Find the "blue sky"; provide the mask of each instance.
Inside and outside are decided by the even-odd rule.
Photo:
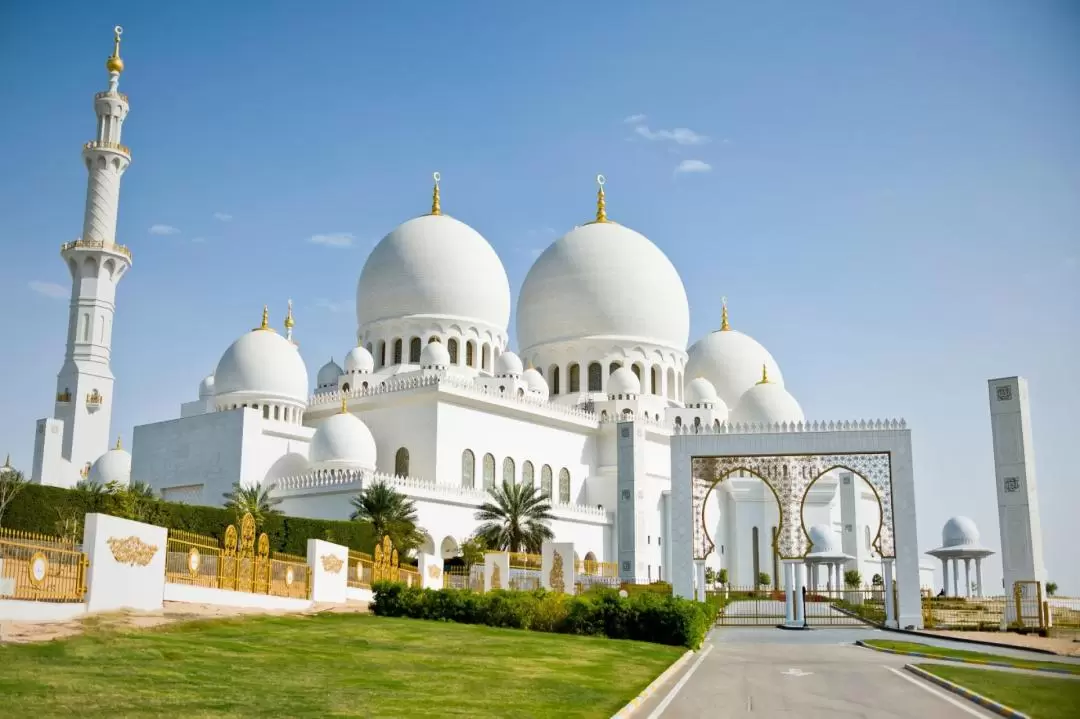
[[[178,3],[74,3],[5,3],[0,12],[0,54],[9,109],[0,118],[7,145],[0,185],[1,297],[7,328],[0,449],[29,469],[35,419],[50,414],[65,339],[68,287],[57,245],[80,234],[86,181],[78,150],[95,129],[91,95],[105,87],[112,24],[125,26],[123,89],[132,100],[123,138],[135,155],[122,190],[118,240],[132,247],[136,264],[120,286],[112,360],[117,382],[113,429],[129,441],[133,425],[175,417],[231,341],[255,324],[265,302],[279,324],[288,298],[295,300],[298,338],[310,371],[353,345],[355,281],[374,242],[401,221],[426,211],[434,169],[443,175],[443,209],[476,227],[498,250],[516,292],[536,252],[593,212],[595,174],[606,174],[609,214],[654,239],[681,272],[692,307],[692,340],[719,325],[719,297],[729,296],[733,326],[761,340],[783,367],[787,384],[813,419],[905,416],[913,428],[921,550],[938,546],[941,525],[952,513],[973,516],[990,547],[998,544],[986,379],[1018,373],[1030,379],[1047,561],[1052,579],[1080,594],[1080,569],[1068,549],[1080,493],[1071,444],[1080,436],[1080,390],[1075,380],[1080,333],[1080,9],[1072,2],[750,3],[323,3],[261,3],[257,14],[241,3]],[[1000,568],[992,561],[986,587],[1000,586]]]

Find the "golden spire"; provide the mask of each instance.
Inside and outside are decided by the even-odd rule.
[[[767,371],[767,364],[763,362],[762,369],[762,379],[756,384],[765,384],[769,383]]]
[[[294,322],[292,309],[293,307],[291,298],[290,300],[289,298],[288,303],[287,315],[284,321],[284,326],[286,330],[290,330],[294,327],[295,323]]]
[[[341,414],[345,414],[348,413],[347,398],[343,393],[341,403]]]
[[[261,323],[260,327],[255,328],[255,332],[260,330],[273,332],[274,331],[269,325],[269,317],[268,306],[264,304]]]
[[[606,179],[601,173],[596,179],[598,185],[597,200],[597,208],[595,222],[600,223],[604,223],[608,222],[606,210],[606,203],[604,190],[604,186]]]
[[[111,73],[122,73],[124,69],[124,63],[120,56],[120,50],[121,36],[124,29],[118,25],[114,29],[114,50],[112,56],[107,59],[106,64],[107,70]]]
[[[116,450],[121,450],[122,448],[121,436],[119,435],[118,435],[115,447]]]
[[[728,312],[726,301],[726,297],[722,297],[722,308],[721,327],[721,331],[730,331],[730,327],[729,323]]]
[[[434,182],[431,215],[441,215],[440,194],[440,184],[441,176],[439,172],[433,172],[433,178]]]

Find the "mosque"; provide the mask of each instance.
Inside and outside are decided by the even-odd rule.
[[[117,285],[133,265],[132,252],[115,241],[120,183],[132,157],[120,137],[130,104],[118,86],[124,67],[117,27],[107,89],[94,95],[97,134],[81,151],[89,176],[82,236],[60,248],[73,282],[65,358],[58,375],[54,415],[37,422],[33,480],[69,488],[81,480],[149,483],[165,500],[218,505],[233,483],[270,488],[288,515],[347,519],[352,497],[375,481],[386,482],[415,501],[428,552],[452,557],[478,524],[473,514],[497,482],[529,483],[551,499],[555,540],[573,542],[582,557],[612,562],[625,538],[617,511],[617,426],[629,418],[644,431],[643,466],[638,466],[632,580],[666,580],[670,565],[671,437],[678,432],[792,426],[805,416],[771,353],[730,321],[725,301],[717,329],[691,342],[687,294],[678,271],[655,242],[608,216],[603,176],[599,177],[594,216],[547,247],[529,270],[517,301],[515,352],[509,345],[511,294],[506,272],[494,248],[471,226],[443,211],[437,172],[429,211],[392,229],[368,255],[357,284],[355,341],[343,342],[343,363],[327,362],[312,375],[298,347],[291,301],[278,332],[261,300],[252,297],[254,329],[242,328],[209,375],[191,378],[198,394],[171,419],[135,427],[131,452],[110,444],[113,385],[110,358]],[[727,569],[731,585],[754,585],[765,572],[774,586],[781,581],[774,541],[779,509],[765,482],[741,471],[711,495],[702,519],[716,546],[708,565]],[[868,579],[883,570],[872,546],[883,516],[875,494],[849,473],[834,470],[813,485],[803,504],[803,526],[814,529],[815,542]]]

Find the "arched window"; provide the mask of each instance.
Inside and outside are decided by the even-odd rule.
[[[458,352],[459,348],[458,341],[455,337],[448,340],[447,347],[451,364],[459,364],[459,356]]]
[[[546,464],[542,466],[541,475],[541,484],[540,491],[542,495],[550,499],[552,496],[552,468]]]
[[[409,353],[409,362],[413,364],[417,364],[420,362],[420,358],[422,347],[421,339],[418,337],[414,337],[410,340]]]
[[[550,379],[549,386],[549,393],[552,395],[558,395],[560,392],[560,368],[556,365],[552,365],[549,369],[549,375]]]
[[[400,447],[395,454],[395,465],[394,474],[400,476],[404,477],[409,475],[410,461],[409,451],[404,447]]]
[[[368,342],[365,347],[369,354],[371,354],[374,358],[374,349],[372,343]]]
[[[342,384],[342,392],[347,393],[350,391],[350,383],[346,382]]]
[[[495,483],[495,460],[493,455],[489,453],[486,453],[483,459],[483,478],[484,488],[487,489],[494,487]]]
[[[377,359],[379,368],[386,365],[386,343],[384,340],[380,340],[378,344],[378,354]]]
[[[592,362],[588,367],[588,392],[598,392],[602,391],[602,365],[597,362]]]
[[[393,349],[393,364],[398,365],[402,363],[403,353],[403,340],[400,338],[394,340]]]
[[[569,472],[566,468],[562,468],[559,473],[559,499],[560,503],[567,504],[570,502],[570,476]]]
[[[871,531],[869,526],[865,526],[865,544],[868,551],[872,551],[872,542]]]
[[[616,361],[617,362],[611,362],[609,366],[608,375],[613,374],[617,370],[621,368],[622,364]]]
[[[427,343],[430,344],[441,340],[439,338],[437,335],[432,335],[428,338]]]
[[[472,341],[466,341],[466,365],[470,367],[475,367],[475,343]]]
[[[651,369],[651,393],[654,395],[660,395],[660,385],[661,387],[660,375],[661,369],[657,366],[653,366]]]
[[[485,343],[482,348],[481,364],[481,368],[488,371],[491,367],[491,349],[489,344]]]
[[[581,388],[580,383],[580,367],[578,363],[572,363],[568,368],[568,391],[572,393],[580,392]]]
[[[675,426],[678,427],[682,426],[682,423],[681,416],[676,416],[675,421]]]
[[[534,487],[534,464],[530,461],[525,461],[522,470],[522,484],[528,487]]]
[[[474,487],[475,459],[474,453],[470,449],[465,449],[462,454],[462,487],[470,489]]]
[[[510,457],[506,457],[503,462],[502,471],[502,481],[513,486],[516,482],[516,468],[514,460]]]

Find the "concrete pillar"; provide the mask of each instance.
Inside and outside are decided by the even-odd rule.
[[[971,591],[970,570],[971,558],[964,558],[965,576],[965,590],[964,595],[969,599],[972,595]]]
[[[959,572],[959,568],[958,559],[954,558],[952,561],[952,572],[953,574],[952,579],[953,581],[951,597],[960,597],[958,584]]]
[[[794,624],[794,599],[793,594],[794,574],[792,562],[784,561],[783,565],[785,593],[785,624],[790,625]]]
[[[795,614],[796,624],[805,624],[806,614],[804,594],[804,590],[806,585],[806,567],[802,562],[793,564],[794,572]]]
[[[695,560],[695,572],[697,591],[697,600],[704,602],[706,598],[705,569],[705,560]]]
[[[980,557],[975,559],[976,577],[976,597],[981,598],[984,596],[983,591],[983,585],[981,567],[982,558]]]
[[[886,618],[886,626],[892,628],[898,628],[894,599],[894,588],[893,559],[883,559],[884,579],[884,594]]]
[[[943,580],[943,591],[946,597],[949,595],[950,589],[949,561],[946,557],[941,559],[942,564]]]

